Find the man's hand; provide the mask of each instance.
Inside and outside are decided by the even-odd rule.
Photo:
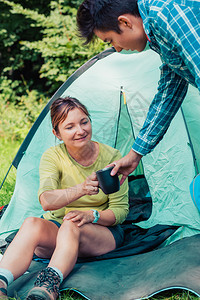
[[[108,166],[110,166],[114,165],[114,167],[111,172],[112,177],[113,176],[116,174],[118,174],[118,175],[122,174],[122,177],[120,181],[120,185],[122,185],[128,175],[134,171],[138,165],[142,157],[143,156],[135,152],[131,149],[129,153],[125,156],[120,159],[121,160],[115,161]]]

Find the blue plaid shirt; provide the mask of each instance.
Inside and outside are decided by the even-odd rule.
[[[133,145],[132,149],[143,156],[152,151],[163,137],[176,113],[180,107],[183,101],[187,91],[189,83],[195,86],[200,90],[200,0],[138,0],[138,5],[141,16],[143,20],[144,29],[148,38],[150,48],[160,54],[162,62],[161,69],[161,76],[158,85],[158,91],[153,100],[150,106],[148,114],[143,126]]]

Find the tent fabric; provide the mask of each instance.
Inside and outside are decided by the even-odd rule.
[[[128,219],[125,228],[127,235],[127,244],[123,248],[96,261],[84,262],[79,262],[69,277],[65,280],[66,288],[77,288],[90,299],[107,299],[105,295],[112,299],[136,299],[152,294],[159,290],[176,286],[191,289],[199,295],[199,285],[196,277],[199,277],[199,267],[198,252],[200,228],[199,213],[190,196],[189,186],[197,171],[200,166],[199,139],[198,129],[200,125],[200,98],[197,89],[190,87],[182,107],[178,112],[163,139],[151,153],[142,158],[142,162],[139,167],[132,175],[138,177],[144,175],[148,185],[148,190],[152,200],[151,206],[141,214],[143,210],[134,206],[135,220]],[[27,136],[12,164],[17,168],[17,175],[14,193],[8,207],[0,220],[0,237],[4,238],[19,228],[26,217],[31,216],[40,216],[43,212],[38,200],[37,193],[39,185],[39,163],[41,156],[46,149],[55,145],[59,142],[52,133],[49,110],[52,101],[58,97],[70,96],[78,98],[82,103],[86,105],[91,115],[93,130],[93,139],[119,149],[124,156],[129,151],[134,140],[143,124],[150,104],[156,92],[160,74],[159,67],[161,63],[159,56],[151,50],[147,50],[141,53],[117,53],[110,49],[93,58],[70,77],[53,96],[38,118]],[[14,286],[20,284],[16,288],[21,295],[33,281],[38,269],[44,266],[33,261],[31,273],[23,275],[9,289],[10,296],[14,291]],[[135,180],[130,185],[130,200],[134,193],[133,201],[135,205],[137,190],[144,193],[142,200],[146,194],[147,190],[142,180]],[[160,248],[152,251],[156,247]]]
[[[38,200],[37,193],[39,185],[39,163],[42,153],[49,147],[58,143],[51,131],[50,115],[48,111],[52,101],[59,96],[71,96],[76,97],[87,106],[91,115],[93,128],[93,139],[118,148],[123,155],[128,152],[145,119],[150,104],[156,91],[159,78],[159,67],[161,63],[158,55],[151,50],[147,50],[141,53],[123,54],[108,50],[105,54],[101,54],[98,58],[94,58],[77,71],[79,75],[71,78],[60,88],[47,105],[36,122],[37,126],[32,127],[31,134],[20,152],[21,159],[14,158],[18,164],[16,184],[13,196],[8,208],[0,221],[0,233],[4,237],[21,226],[24,219],[29,216],[40,216],[43,212]],[[143,172],[148,183],[153,203],[152,215],[149,219],[138,224],[142,228],[150,228],[157,224],[164,225],[174,225],[181,226],[178,232],[171,238],[171,242],[182,237],[200,233],[199,213],[192,201],[189,192],[189,185],[195,175],[194,159],[200,165],[200,154],[198,150],[199,135],[196,129],[200,124],[200,119],[196,117],[199,109],[198,103],[200,99],[197,89],[190,87],[183,106],[183,115],[180,109],[163,139],[153,151],[142,159],[142,165],[133,175],[139,175]],[[190,141],[194,144],[195,159],[192,154]],[[184,120],[186,120],[188,127],[187,131]],[[189,140],[188,131],[190,136]]]
[[[200,273],[200,262],[199,257],[200,239],[200,235],[196,235],[191,237],[185,238],[165,247],[143,254],[125,257],[85,263],[78,263],[68,277],[63,282],[61,286],[61,290],[69,290],[76,291],[86,299],[97,300],[112,300],[110,299],[126,300],[143,299],[154,295],[164,290],[175,289],[185,289],[192,292],[200,298],[200,287],[199,283]],[[8,290],[8,296],[12,297],[18,295],[21,300],[25,299],[28,292],[33,286],[36,277],[39,271],[47,265],[45,264],[33,261],[27,273],[26,273],[11,284]]]

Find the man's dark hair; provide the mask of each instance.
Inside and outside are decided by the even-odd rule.
[[[112,30],[118,33],[121,32],[119,27],[118,18],[120,15],[129,13],[137,17],[141,17],[138,9],[137,0],[85,0],[80,6],[77,13],[77,21],[78,29],[80,36],[86,39],[85,45],[93,40],[95,36],[94,34],[94,30],[99,30],[104,32]]]

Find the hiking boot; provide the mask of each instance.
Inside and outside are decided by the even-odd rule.
[[[58,298],[59,294],[60,277],[57,272],[53,269],[49,267],[47,267],[47,268],[41,271],[37,277],[36,282],[35,280],[34,286],[29,292],[27,296],[26,300],[54,300]]]
[[[0,300],[4,300],[8,299],[7,294],[7,284],[6,280],[7,281],[6,279],[4,280],[3,276],[1,276],[0,281]]]

